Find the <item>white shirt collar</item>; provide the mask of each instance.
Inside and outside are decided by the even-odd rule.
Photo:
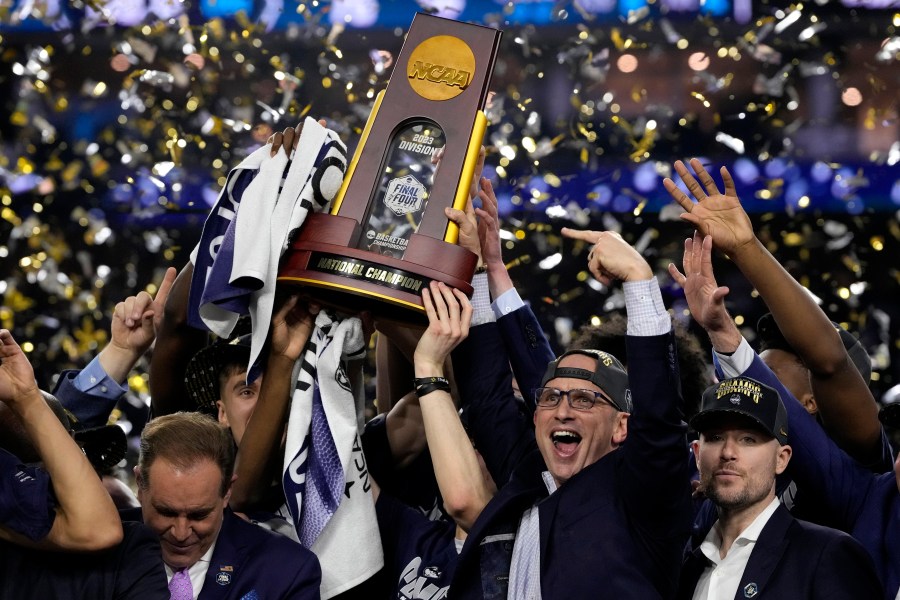
[[[742,546],[756,542],[763,529],[780,504],[778,498],[774,498],[766,508],[738,535],[733,544]],[[721,560],[719,550],[722,540],[719,531],[719,520],[714,525],[710,530],[700,547],[701,552],[714,564],[718,564]]]
[[[545,485],[549,494],[552,495],[558,488],[555,480],[552,475],[549,471],[542,471],[542,478]]]

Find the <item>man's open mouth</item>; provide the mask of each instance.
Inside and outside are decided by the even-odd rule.
[[[571,456],[576,450],[582,439],[580,435],[573,431],[565,430],[559,430],[552,433],[550,437],[553,444],[557,451],[564,456]]]

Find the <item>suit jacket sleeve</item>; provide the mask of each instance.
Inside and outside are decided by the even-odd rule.
[[[777,378],[765,363],[757,355],[743,375],[770,386],[778,391],[785,405],[788,419],[788,441],[793,451],[787,472],[805,492],[809,492],[836,519],[835,523],[844,531],[851,531],[859,515],[866,496],[875,481],[875,476],[860,465],[838,447]]]
[[[536,450],[533,426],[512,391],[512,378],[509,359],[497,323],[487,323],[472,328],[468,337],[454,351],[452,357],[454,373],[469,432],[474,439],[476,447],[483,457],[490,473],[498,487],[502,487],[509,479],[514,469],[529,452]]]
[[[19,533],[34,541],[41,540],[49,534],[56,516],[54,498],[50,478],[47,472],[40,468],[24,465],[16,456],[0,448],[0,523],[8,529]]]
[[[690,529],[691,507],[686,438],[687,427],[684,421],[674,333],[670,332],[659,336],[626,336],[626,342],[629,380],[633,401],[633,412],[628,422],[628,436],[622,448],[625,473],[623,489],[638,526],[646,526],[652,535],[682,535],[686,538]]]
[[[548,363],[555,359],[555,355],[530,306],[526,305],[503,316],[497,320],[504,346],[509,357],[515,377],[526,404],[531,412],[535,410],[534,390],[539,387]]]
[[[284,596],[285,600],[311,600],[320,598],[321,576],[321,568],[318,560],[305,560],[297,570],[294,578],[289,589],[285,592]]]
[[[112,397],[94,394],[85,391],[79,390],[75,383],[79,370],[67,370],[60,374],[56,387],[53,392],[63,406],[75,415],[79,422],[86,427],[99,427],[107,424],[109,417],[116,405],[122,394]]]

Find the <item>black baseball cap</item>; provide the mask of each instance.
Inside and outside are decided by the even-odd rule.
[[[724,380],[706,389],[702,397],[700,411],[691,419],[690,424],[695,431],[702,433],[709,428],[722,416],[737,415],[748,419],[784,446],[788,442],[788,427],[786,409],[777,391],[762,383],[748,377],[737,377]]]
[[[598,386],[609,396],[617,410],[624,412],[631,413],[633,408],[627,372],[625,368],[617,358],[604,351],[589,349],[577,349],[568,351],[549,363],[541,382],[541,387],[546,386],[547,382],[555,378],[572,378],[586,380]],[[593,358],[598,362],[594,371],[569,367],[560,367],[559,363],[566,357],[575,354],[580,354]]]

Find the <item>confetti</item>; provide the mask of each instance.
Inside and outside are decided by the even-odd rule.
[[[642,247],[663,279],[666,260],[677,257],[686,229],[660,184],[674,159],[698,155],[731,168],[761,234],[793,271],[804,275],[833,317],[864,329],[872,309],[900,295],[900,239],[896,83],[900,66],[900,37],[891,11],[850,11],[830,3],[802,3],[785,9],[753,2],[754,14],[715,16],[692,11],[697,2],[630,3],[623,14],[612,0],[550,3],[490,3],[479,23],[504,28],[487,115],[488,176],[496,187],[504,231],[504,256],[524,298],[531,299],[547,332],[562,331],[604,308],[622,308],[622,295],[597,284],[583,285],[585,251],[558,236],[560,226],[614,229]],[[0,260],[5,266],[0,293],[0,322],[31,342],[39,379],[46,382],[63,367],[82,366],[103,340],[113,305],[149,281],[158,281],[167,265],[183,266],[227,171],[272,134],[309,116],[325,118],[353,149],[377,93],[400,66],[393,62],[403,43],[403,27],[364,28],[392,9],[388,2],[258,2],[244,14],[206,16],[177,0],[149,0],[134,2],[91,0],[80,10],[53,2],[24,3],[9,15],[9,27],[44,20],[48,31],[35,36],[6,27],[0,31],[5,116],[0,123]],[[476,0],[418,0],[419,8],[453,18],[470,18]],[[900,380],[896,358],[883,364],[880,385]],[[546,26],[529,23],[526,9],[548,4]],[[751,322],[760,307],[748,301],[737,310]],[[538,265],[558,253],[562,260],[545,271]],[[897,335],[900,317],[894,310],[890,331]]]

